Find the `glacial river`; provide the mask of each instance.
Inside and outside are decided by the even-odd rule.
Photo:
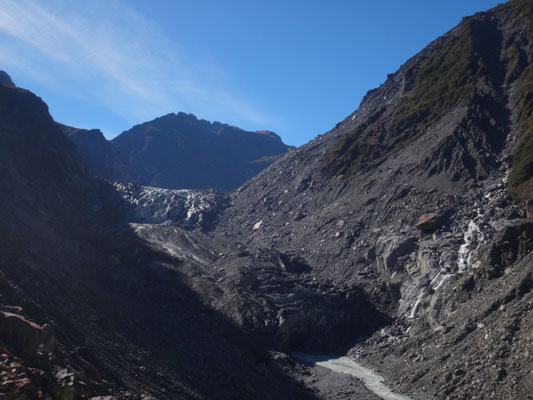
[[[352,359],[345,356],[340,357],[331,355],[319,355],[300,353],[293,353],[292,356],[296,359],[302,362],[323,367],[336,372],[353,376],[361,380],[368,389],[376,395],[384,400],[412,400],[410,397],[393,392],[384,382],[384,378],[372,370],[362,366]]]

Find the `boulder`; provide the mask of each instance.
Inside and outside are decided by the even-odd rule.
[[[19,315],[6,312],[0,312],[0,339],[6,344],[10,346],[22,357],[28,357],[36,353],[39,346],[42,345],[48,350],[52,349],[55,341],[53,328],[47,324],[42,327],[30,321]]]
[[[428,213],[430,214],[425,214],[421,216],[416,223],[415,227],[424,232],[428,232],[429,233],[434,231],[438,229],[441,225],[441,218],[438,214],[434,213]]]

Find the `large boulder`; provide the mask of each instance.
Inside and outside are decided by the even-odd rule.
[[[49,324],[42,325],[42,327],[26,319],[22,316],[17,314],[6,312],[0,312],[0,340],[14,349],[17,354],[23,357],[29,357],[36,353],[39,346],[42,345],[48,350],[52,349],[55,341],[55,337],[53,329]]]
[[[420,217],[416,223],[415,227],[424,232],[429,232],[427,233],[433,232],[438,229],[441,225],[441,218],[438,214],[434,213],[428,213],[430,214],[425,214]]]

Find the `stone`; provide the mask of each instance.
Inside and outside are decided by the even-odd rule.
[[[386,236],[382,236],[377,239],[375,250],[378,269],[381,272],[392,272],[397,266],[397,262],[399,258],[416,250],[417,244],[417,239],[413,237],[398,235],[388,235]]]
[[[439,215],[435,213],[428,213],[430,214],[425,214],[421,216],[416,223],[415,227],[424,232],[432,233],[436,230],[441,226],[441,219]]]
[[[423,248],[418,251],[417,258],[417,263],[419,270],[421,274],[427,274],[434,270],[438,269],[439,263],[434,254],[431,250],[426,248]]]
[[[42,327],[30,321],[19,315],[6,312],[0,312],[0,337],[4,342],[13,347],[18,354],[25,357],[35,354],[39,346],[43,344],[47,347],[52,348],[54,341],[54,335],[52,327],[47,324]]]

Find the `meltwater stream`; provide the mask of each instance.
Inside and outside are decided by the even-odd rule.
[[[339,357],[331,355],[317,355],[302,353],[292,353],[293,357],[300,361],[320,366],[336,372],[351,375],[361,380],[367,388],[379,397],[385,400],[413,400],[405,395],[394,393],[388,386],[384,384],[384,378],[376,373],[372,370],[362,366],[350,358],[345,356]]]

